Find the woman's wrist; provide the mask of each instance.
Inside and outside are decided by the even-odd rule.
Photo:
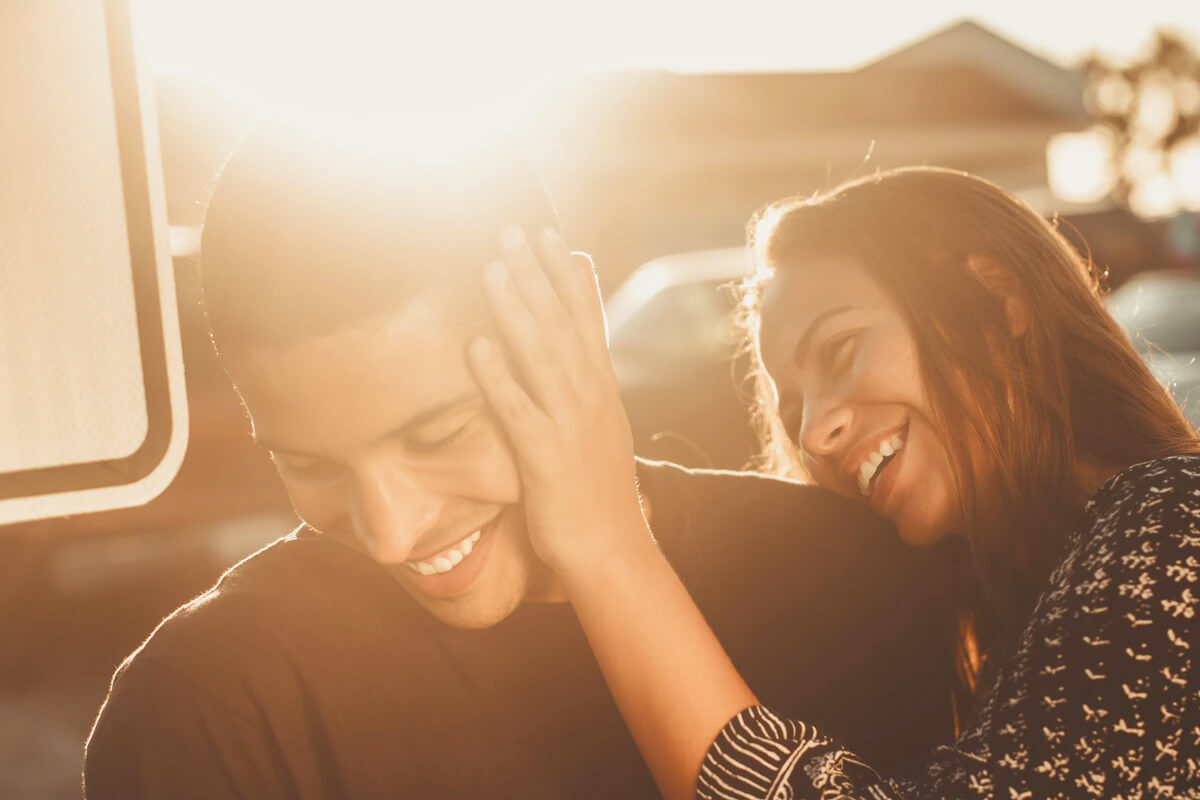
[[[597,548],[588,559],[556,570],[557,575],[569,598],[576,599],[615,585],[619,585],[664,559],[640,510],[636,515],[631,515],[620,531],[608,530],[597,533],[597,538],[607,543],[601,548]]]

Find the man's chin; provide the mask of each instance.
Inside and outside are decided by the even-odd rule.
[[[486,531],[472,558],[483,558],[479,572],[464,585],[458,587],[432,584],[428,579],[412,576],[406,567],[391,567],[394,576],[421,607],[436,619],[449,626],[465,629],[480,629],[496,625],[513,613],[523,602],[550,599],[543,596],[554,577],[532,551],[519,508],[510,506],[499,519],[499,524]],[[469,565],[464,561],[459,570]]]
[[[426,597],[415,597],[418,603],[436,619],[449,626],[464,629],[484,629],[500,623],[514,612],[524,600],[524,590],[497,596],[476,599],[464,597],[444,599],[434,599]]]
[[[434,618],[449,626],[465,629],[482,629],[498,624],[514,612],[527,599],[528,575],[521,569],[506,570],[502,580],[497,580],[495,575],[482,575],[483,580],[461,594],[449,597],[435,597],[425,593],[410,584],[403,573],[395,569],[393,575],[416,602]]]

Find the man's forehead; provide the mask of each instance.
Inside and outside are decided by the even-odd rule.
[[[454,313],[448,294],[434,290],[415,297],[400,310],[364,320],[347,328],[281,346],[250,347],[233,359],[232,372],[252,418],[257,439],[288,444],[293,451],[325,450],[387,434],[430,411],[478,390],[463,357],[466,345],[480,328]]]

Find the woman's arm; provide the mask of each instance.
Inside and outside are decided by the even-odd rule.
[[[684,587],[648,535],[643,537],[644,546],[630,550],[621,561],[613,560],[564,577],[563,586],[574,607],[619,708],[665,798],[694,798],[697,778],[704,757],[722,727],[741,710],[757,703]]]
[[[470,358],[475,374],[510,437],[521,466],[527,522],[535,550],[555,571],[577,613],[613,695],[662,792],[669,798],[694,798],[701,761],[719,731],[737,712],[756,702],[671,567],[655,545],[638,503],[631,437],[607,351],[603,314],[589,261],[574,259],[554,234],[543,241],[545,273],[526,244],[509,229],[504,241],[507,265],[489,264],[484,281],[508,346],[508,357],[523,380],[517,383],[497,348],[486,341],[472,343]]]

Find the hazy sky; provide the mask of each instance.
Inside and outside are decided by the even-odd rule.
[[[296,0],[140,0],[137,13],[152,66],[159,73],[183,75],[226,90],[281,95],[352,82],[361,92],[398,91],[434,94],[445,90],[494,91],[496,86],[546,84],[581,71],[616,68],[663,68],[689,70],[801,70],[850,68],[965,17],[974,19],[1040,54],[1067,63],[1094,49],[1120,56],[1133,55],[1148,42],[1154,27],[1172,27],[1200,43],[1200,0],[1144,0],[1115,6],[1103,0],[952,2],[941,0],[866,3],[841,0],[819,3],[796,0],[594,0],[585,4],[563,0],[495,0],[471,2],[392,0],[307,3]]]

